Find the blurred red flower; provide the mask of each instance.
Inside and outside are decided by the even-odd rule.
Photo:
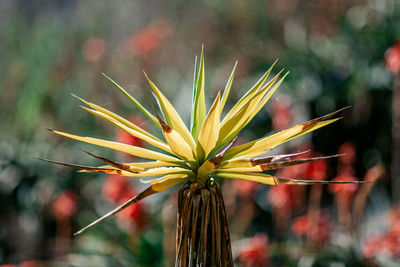
[[[83,46],[83,54],[86,60],[92,62],[96,62],[102,59],[106,53],[107,51],[107,45],[104,39],[100,38],[91,38],[86,41]]]
[[[341,197],[350,198],[353,196],[353,195],[357,190],[359,186],[358,184],[330,184],[329,187],[331,192],[337,196]],[[350,175],[343,174],[336,177],[331,181],[357,181],[359,180]]]
[[[133,226],[139,229],[141,229],[146,225],[147,219],[146,213],[143,207],[143,206],[142,202],[138,202],[126,208],[117,214],[117,217],[120,221],[125,222],[131,224],[133,223]],[[137,194],[133,189],[131,189],[126,191],[120,199],[118,204],[122,204]]]
[[[274,208],[279,210],[281,209],[285,210],[285,212],[290,214],[293,210],[295,197],[293,195],[293,186],[284,184],[285,185],[279,185],[271,187],[270,188],[268,194],[268,198],[269,202]]]
[[[238,248],[238,258],[242,265],[243,266],[259,267],[267,266],[269,261],[268,244],[268,237],[264,234],[257,234],[243,245]]]
[[[391,224],[395,224],[396,222],[400,221],[400,204],[391,209],[387,212],[387,216]]]
[[[131,198],[135,196],[137,192],[130,186],[129,179],[130,178],[122,176],[114,175],[109,175],[106,180],[103,186],[102,192],[104,197],[110,201],[119,205],[123,204]],[[145,211],[142,202],[138,202],[126,208],[119,213],[117,217],[120,221],[129,225],[130,226],[133,224],[136,228],[141,229],[146,225],[147,219]]]
[[[26,261],[19,264],[18,267],[37,267],[41,265],[39,262],[32,260],[28,261]]]
[[[274,130],[276,131],[280,131],[285,129],[288,128],[292,121],[291,109],[290,108],[291,104],[291,100],[290,96],[286,95],[281,95],[278,100],[274,102],[272,109],[272,125]]]
[[[363,248],[363,252],[364,256],[369,257],[373,257],[381,253],[390,255],[391,257],[400,258],[400,236],[395,232],[389,231],[389,232],[369,238],[364,244]]]
[[[397,43],[385,51],[385,55],[386,67],[391,73],[396,74],[400,72],[400,43]]]
[[[377,236],[373,236],[375,237],[370,237],[367,242],[365,242],[362,249],[364,256],[369,258],[375,256],[379,249],[381,244],[381,241],[379,237]]]
[[[307,163],[304,175],[306,176],[304,177],[310,179],[315,180],[322,180],[326,179],[327,172],[328,166],[326,160],[319,160]],[[322,154],[318,153],[312,153],[311,157],[319,157],[323,156]]]
[[[260,184],[250,181],[241,180],[233,179],[233,187],[238,195],[241,197],[245,198],[251,196],[257,189],[260,185]]]
[[[165,19],[161,19],[156,21],[155,21],[148,25],[143,28],[133,35],[130,41],[131,45],[131,50],[133,54],[146,55],[156,51],[160,46],[162,42],[170,33],[172,29],[171,23]]]
[[[292,225],[291,229],[294,235],[299,236],[309,235],[313,241],[319,244],[323,244],[329,239],[331,230],[331,219],[329,213],[324,212],[320,214],[316,226],[311,221],[308,215],[301,216],[294,219]]]
[[[306,216],[301,216],[294,219],[291,229],[294,234],[298,236],[305,235],[307,232],[309,228],[309,223],[308,216],[304,215]]]
[[[76,194],[70,190],[66,190],[59,194],[54,202],[53,201],[52,209],[54,216],[59,219],[65,219],[69,218],[74,215],[74,214],[77,210],[77,201],[78,199]]]
[[[114,202],[118,202],[118,200],[122,197],[124,193],[128,188],[128,178],[123,176],[113,175],[108,175],[103,186],[102,191],[103,196],[108,199]]]
[[[345,142],[339,147],[338,152],[340,154],[344,154],[338,158],[339,162],[342,163],[347,166],[350,165],[351,165],[355,162],[356,158],[356,148],[354,143],[350,142]]]

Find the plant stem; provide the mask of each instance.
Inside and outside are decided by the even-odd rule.
[[[204,185],[197,183],[186,183],[181,186],[178,193],[178,202],[176,252],[176,261],[175,266],[179,267],[188,266],[233,266],[230,238],[223,199],[219,184],[213,180]]]

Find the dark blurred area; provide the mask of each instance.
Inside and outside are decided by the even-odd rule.
[[[287,168],[276,174],[284,177],[308,179],[364,180],[370,182],[359,186],[280,186],[270,187],[243,181],[226,181],[223,188],[237,266],[396,266],[400,260],[400,104],[400,47],[397,43],[400,33],[400,4],[394,0],[352,0],[210,1],[108,1],[0,0],[0,218],[0,266],[173,266],[175,252],[176,188],[137,204],[79,237],[71,238],[72,233],[138,192],[144,186],[137,180],[129,180],[122,177],[79,173],[74,170],[39,161],[36,157],[89,165],[99,165],[79,148],[123,161],[137,160],[110,151],[72,141],[46,132],[47,128],[145,146],[142,141],[123,133],[81,109],[73,94],[103,106],[154,132],[158,132],[127,99],[102,76],[103,72],[119,83],[151,110],[156,105],[142,71],[146,71],[169,98],[185,121],[189,120],[194,58],[205,44],[206,86],[208,106],[219,90],[223,90],[235,61],[240,61],[227,106],[232,106],[277,58],[275,73],[284,67],[290,74],[266,107],[240,134],[240,143],[269,134],[347,106],[340,121],[274,150],[272,154],[309,150],[309,156],[346,154],[340,158]]]

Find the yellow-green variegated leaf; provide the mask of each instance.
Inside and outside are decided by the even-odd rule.
[[[281,71],[270,81],[262,88],[249,98],[247,102],[230,118],[221,122],[221,126],[220,133],[217,143],[216,149],[220,148],[226,144],[240,132],[246,125],[250,120],[252,115],[257,108],[260,104],[260,102],[276,80],[278,78],[282,71]]]
[[[157,120],[155,116],[154,116],[145,108],[131,95],[124,89],[122,87],[109,77],[103,73],[103,76],[107,78],[111,83],[125,95],[136,107],[158,127],[161,128],[161,127]]]
[[[195,161],[195,156],[191,148],[185,141],[181,135],[176,131],[170,127],[157,115],[157,117],[162,127],[163,134],[169,146],[175,155],[184,160],[193,164]]]
[[[200,156],[199,149],[204,153],[204,158],[207,158],[209,154],[215,146],[219,135],[220,117],[221,103],[220,94],[219,92],[207,116],[201,129],[197,143],[198,153]]]
[[[149,78],[145,73],[145,75],[154,93],[163,112],[168,124],[181,136],[190,147],[195,154],[195,144],[191,134],[190,133],[179,115],[175,109],[166,97],[162,93],[153,82]]]
[[[238,62],[239,61],[236,61],[234,66],[227,83],[225,87],[221,102],[221,113],[223,110],[230,92],[231,87],[232,85],[235,72]]]
[[[222,172],[227,171],[227,172],[238,173],[253,173],[262,172],[263,170],[262,165],[258,165],[254,166],[243,167],[229,168],[225,168],[221,167],[219,170]]]
[[[94,110],[84,107],[82,107],[82,108],[95,115],[111,123],[130,134],[131,135],[136,137],[148,143],[165,151],[169,153],[173,153],[171,149],[168,145],[157,138],[153,136],[151,137],[140,132],[123,124],[109,116],[99,111]],[[140,127],[136,127],[134,128],[138,128]]]
[[[248,102],[251,97],[253,97],[262,86],[268,77],[277,61],[275,61],[271,67],[268,70],[259,80],[253,87],[249,89],[246,93],[232,108],[227,114],[223,120],[224,121],[228,120],[229,119],[247,102]]]
[[[147,168],[160,167],[164,167],[177,166],[177,164],[176,163],[160,161],[152,161],[150,162],[144,162],[126,163],[126,164],[130,166],[141,168]]]
[[[162,177],[148,180],[141,180],[142,183],[152,184],[156,184],[156,183],[170,179],[177,178],[187,178],[187,175],[183,174],[169,174]]]
[[[157,141],[162,142],[162,141],[145,130],[136,125],[128,120],[108,110],[107,109],[93,103],[87,101],[75,95],[72,95],[75,97],[86,104],[87,105],[95,110],[105,114],[122,124],[139,132]]]
[[[252,167],[253,165],[251,161],[251,159],[247,158],[238,158],[240,159],[225,160],[221,162],[221,168],[227,169],[231,168],[248,167]]]
[[[266,153],[271,149],[281,144],[290,140],[295,137],[298,137],[305,134],[317,129],[325,126],[334,122],[339,119],[333,119],[325,121],[318,122],[313,125],[309,127],[304,128],[304,124],[297,125],[288,129],[279,132],[269,136],[235,147],[229,150],[223,159],[227,160],[238,157],[244,157],[248,158],[260,155]]]
[[[73,139],[92,144],[99,146],[105,147],[111,149],[129,154],[139,157],[169,162],[179,165],[185,164],[183,162],[174,157],[170,156],[157,152],[147,149],[117,142],[110,141],[89,137],[84,137],[58,131],[50,130],[54,133]]]
[[[267,95],[263,98],[257,106],[257,107],[250,116],[249,115],[248,121],[246,124],[262,109],[274,93],[282,83],[286,77],[289,73],[288,71],[274,86],[271,90],[269,90]]]
[[[157,183],[152,184],[152,186],[151,186],[154,191],[160,192],[165,190],[171,187],[184,182],[188,180],[188,178],[172,178],[170,179],[164,180]]]
[[[183,174],[170,174],[160,178],[148,180],[142,180],[143,183],[146,183],[151,184],[151,188],[156,191],[159,192],[163,191],[177,184],[182,183],[188,180],[188,179],[187,175]]]
[[[270,185],[276,185],[276,183],[274,177],[270,175],[258,173],[239,173],[218,171],[218,172],[213,175],[213,177],[219,178],[230,179],[238,179],[256,182],[259,183]]]
[[[200,132],[201,126],[202,126],[206,116],[205,93],[205,81],[204,58],[204,51],[202,46],[202,50],[200,60],[200,65],[199,69],[198,74],[195,80],[195,85],[193,95],[192,117],[191,120],[191,132],[194,140],[197,140]]]
[[[164,167],[178,167],[178,165],[175,163],[159,161],[152,161],[148,162],[143,162],[127,163],[123,163],[126,165],[132,168],[135,168],[140,170],[138,171],[143,171],[144,168]],[[100,168],[103,168],[118,169],[113,166],[109,165],[102,165],[104,166],[100,166]],[[187,166],[181,165],[179,165],[179,167],[185,167]]]
[[[179,167],[159,167],[155,168],[152,168],[145,171],[139,172],[135,172],[121,171],[121,176],[138,177],[145,177],[162,176],[171,174],[181,174],[187,176],[192,176],[194,175],[192,171],[188,169]]]

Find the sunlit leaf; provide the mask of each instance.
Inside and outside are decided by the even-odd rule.
[[[107,78],[111,83],[125,95],[136,107],[158,127],[161,128],[156,118],[146,109],[131,95],[124,89],[109,77],[105,74],[103,72],[103,76]]]
[[[188,162],[193,162],[195,161],[195,157],[191,148],[190,147],[181,136],[179,133],[170,127],[157,115],[157,117],[162,127],[162,130],[165,138],[169,146],[172,150],[174,154],[178,156],[180,158]]]
[[[110,141],[89,137],[84,137],[71,134],[53,130],[49,130],[54,133],[73,139],[92,144],[99,146],[105,147],[111,149],[129,154],[139,157],[169,162],[174,163],[178,165],[182,165],[182,162],[175,158],[164,154],[147,149],[135,146],[125,144],[117,142]]]
[[[228,97],[230,92],[233,81],[234,76],[235,72],[238,62],[239,61],[236,61],[234,66],[227,83],[225,87],[221,102],[221,112],[222,112],[224,108]]]
[[[196,84],[194,92],[194,99],[192,111],[192,121],[191,125],[192,127],[191,132],[194,140],[197,140],[200,132],[201,126],[202,126],[206,116],[205,93],[205,81],[204,58],[204,48],[202,47],[199,70],[196,80]]]
[[[200,132],[198,140],[198,144],[196,145],[201,147],[202,152],[204,152],[204,158],[206,158],[215,146],[218,139],[219,134],[220,116],[220,94],[219,92],[205,120]],[[198,153],[199,155],[199,150]]]
[[[169,126],[173,129],[180,134],[185,141],[191,148],[195,154],[195,143],[192,136],[183,122],[181,118],[167,98],[161,92],[154,83],[150,80],[146,74],[145,75],[156,97],[166,119]]]

